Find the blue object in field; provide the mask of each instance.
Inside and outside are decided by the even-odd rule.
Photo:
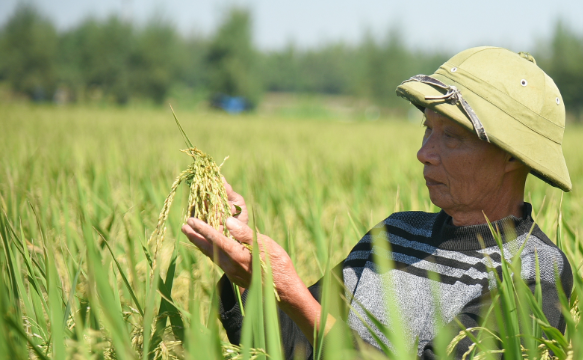
[[[244,97],[236,96],[230,96],[222,94],[218,94],[213,97],[211,102],[213,107],[219,108],[229,113],[234,114],[240,113],[246,110],[250,109],[250,105],[248,101]]]
[[[246,108],[246,102],[244,98],[240,97],[234,97],[226,96],[223,100],[222,104],[222,108],[226,111],[230,113],[239,113],[245,110]]]

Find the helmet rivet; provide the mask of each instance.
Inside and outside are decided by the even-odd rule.
[[[557,96],[556,98],[556,104],[559,105],[560,104],[560,100]]]
[[[527,81],[524,79],[521,80],[521,84],[523,87],[527,86]]]
[[[456,72],[457,71],[457,67],[453,67],[451,70],[451,72]]]

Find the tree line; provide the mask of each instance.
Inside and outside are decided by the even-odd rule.
[[[396,87],[404,78],[421,73],[431,73],[452,54],[415,50],[407,46],[398,30],[392,30],[382,40],[366,34],[359,44],[331,43],[315,49],[300,49],[291,44],[281,50],[259,51],[253,45],[250,13],[245,9],[233,8],[226,12],[221,24],[211,36],[182,36],[170,23],[155,19],[142,26],[137,26],[116,16],[101,20],[89,18],[67,31],[57,31],[53,23],[31,5],[21,5],[0,29],[0,82],[8,84],[13,92],[36,101],[57,100],[64,95],[67,101],[83,102],[98,99],[124,104],[134,98],[148,99],[162,104],[174,87],[181,87],[210,98],[218,94],[244,97],[253,107],[259,103],[262,93],[269,91],[350,95],[369,99],[379,106],[390,107],[402,105],[393,93]],[[559,21],[552,35],[533,53],[539,64],[555,81],[561,90],[568,110],[577,118],[583,118],[583,38]]]

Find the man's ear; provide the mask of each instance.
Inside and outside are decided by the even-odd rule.
[[[520,169],[524,169],[526,172],[529,168],[519,160],[519,159],[508,153],[507,152],[505,159],[505,168],[506,172],[509,172],[514,171]]]

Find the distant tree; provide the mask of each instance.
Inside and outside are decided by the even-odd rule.
[[[65,71],[71,71],[76,72],[78,77],[82,79],[84,88],[91,89],[99,89],[107,96],[111,96],[120,104],[126,103],[129,99],[131,94],[130,77],[130,59],[135,43],[135,36],[132,25],[113,15],[102,23],[92,19],[85,20],[80,26],[64,34],[61,43],[63,60],[61,64],[65,67]]]
[[[304,82],[305,90],[312,92],[335,94],[346,94],[351,92],[352,88],[351,79],[350,75],[353,71],[353,66],[352,49],[342,43],[336,43],[315,50],[307,51],[301,59],[301,66],[304,77]]]
[[[11,85],[15,91],[23,93],[36,100],[43,100],[50,96],[54,89],[56,77],[55,59],[58,41],[57,34],[54,26],[30,5],[19,5],[14,13],[0,32],[0,73]]]
[[[381,105],[390,106],[401,105],[402,101],[395,96],[395,89],[405,79],[415,74],[418,67],[417,61],[409,49],[405,46],[400,32],[393,29],[388,34],[386,38],[380,43],[370,37],[366,38],[362,46],[362,50],[366,57],[366,62],[364,79],[365,85],[369,92],[369,97],[373,99],[377,104]]]
[[[278,92],[297,92],[305,90],[302,85],[303,79],[301,72],[301,59],[302,53],[299,52],[294,45],[290,43],[283,50],[266,52],[262,54],[261,69],[263,83],[266,90]]]
[[[360,46],[360,52],[364,58],[364,64],[361,68],[361,74],[357,88],[360,95],[372,100],[378,105],[389,107],[406,107],[407,103],[397,97],[395,91],[398,85],[403,81],[416,74],[432,74],[443,62],[447,61],[448,56],[439,52],[419,51],[413,51],[404,44],[402,33],[397,29],[390,29],[385,38],[379,41],[369,34],[365,36]]]
[[[271,91],[301,92],[335,94],[354,94],[356,81],[359,75],[359,70],[362,66],[362,56],[355,47],[340,42],[313,49],[299,50],[291,44],[282,50],[269,52],[263,55],[262,69],[261,73],[264,79],[266,88]]]
[[[209,42],[207,39],[200,36],[193,36],[183,39],[184,60],[179,63],[179,79],[189,87],[199,89],[205,89],[209,83],[207,71],[208,66],[206,60],[209,46]]]
[[[583,37],[578,36],[561,21],[558,21],[551,39],[547,45],[537,58],[541,67],[552,77],[561,92],[567,111],[575,115],[579,121],[583,121]]]
[[[220,93],[232,96],[242,96],[246,98],[254,105],[258,103],[262,88],[262,81],[257,66],[257,55],[252,43],[251,24],[251,17],[249,11],[239,8],[231,8],[210,43],[206,59],[209,72],[209,90],[213,93]]]
[[[173,26],[158,19],[153,19],[137,37],[136,47],[132,57],[131,65],[132,73],[132,84],[136,93],[140,93],[152,99],[157,103],[162,103],[165,99],[170,88],[177,79],[180,71],[185,66],[186,56],[185,47]]]

